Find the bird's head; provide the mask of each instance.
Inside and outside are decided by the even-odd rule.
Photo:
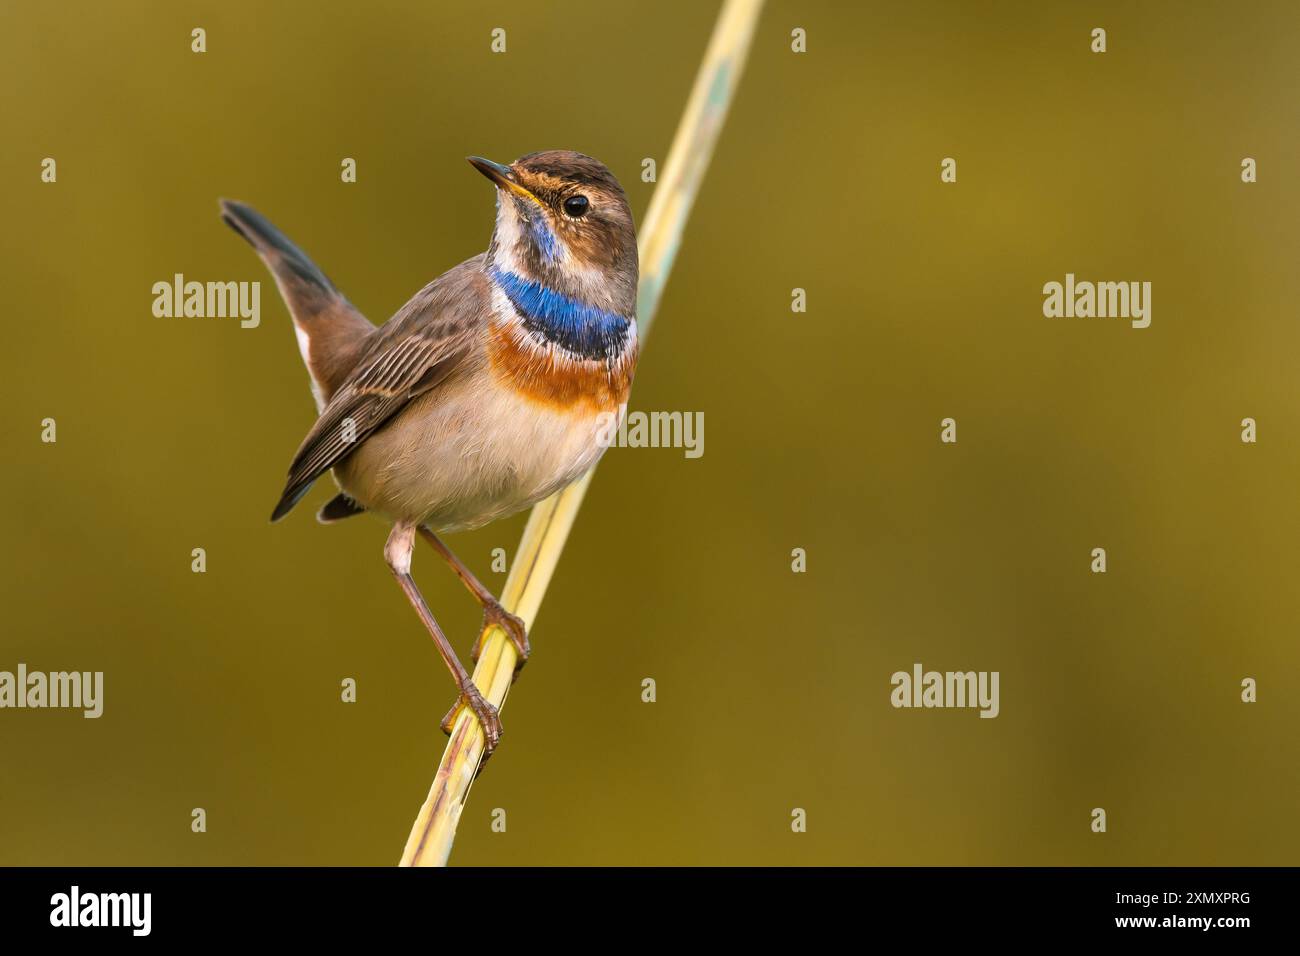
[[[635,228],[624,191],[612,173],[601,162],[575,151],[555,150],[528,154],[507,166],[474,156],[468,161],[496,185],[498,201],[497,217],[488,257],[490,265],[592,305],[629,317],[635,312],[638,260]]]

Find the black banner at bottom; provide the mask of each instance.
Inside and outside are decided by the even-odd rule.
[[[921,934],[925,940],[1038,938],[1044,933],[1121,938],[1175,944],[1202,938],[1224,943],[1287,932],[1291,924],[1294,869],[1189,868],[1115,869],[1092,868],[584,869],[377,869],[34,868],[0,870],[0,918],[6,940],[65,937],[79,945],[139,939],[210,943],[284,938],[300,942],[381,941],[395,934],[451,945],[477,945],[506,931],[524,933],[534,942],[556,932],[603,930],[657,934],[676,928],[703,936],[723,930],[734,939],[778,928]]]

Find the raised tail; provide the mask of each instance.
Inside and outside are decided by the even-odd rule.
[[[301,353],[311,377],[318,408],[323,407],[356,363],[366,338],[376,329],[336,288],[320,269],[273,225],[253,208],[239,202],[221,199],[222,220],[253,246],[272,274],[294,321]]]

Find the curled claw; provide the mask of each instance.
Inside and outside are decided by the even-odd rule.
[[[498,709],[483,697],[476,687],[471,683],[464,690],[440,723],[443,732],[450,735],[462,706],[468,707],[475,715],[483,730],[485,738],[485,757],[491,754],[498,744],[503,731]]]
[[[513,677],[516,679],[531,655],[531,647],[523,620],[517,616],[507,611],[498,602],[485,604],[483,623],[478,637],[471,652],[472,659],[476,664],[482,651],[482,642],[489,628],[494,625],[500,627],[506,634],[515,648],[517,657]]]

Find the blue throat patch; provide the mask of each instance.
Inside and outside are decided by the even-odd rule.
[[[559,256],[558,241],[548,225],[543,220],[540,215],[535,215],[527,221],[535,244],[548,262],[554,262]]]
[[[525,279],[516,274],[492,267],[489,273],[522,317],[524,327],[583,359],[612,359],[621,354],[628,336],[630,320],[579,301],[539,283]]]

